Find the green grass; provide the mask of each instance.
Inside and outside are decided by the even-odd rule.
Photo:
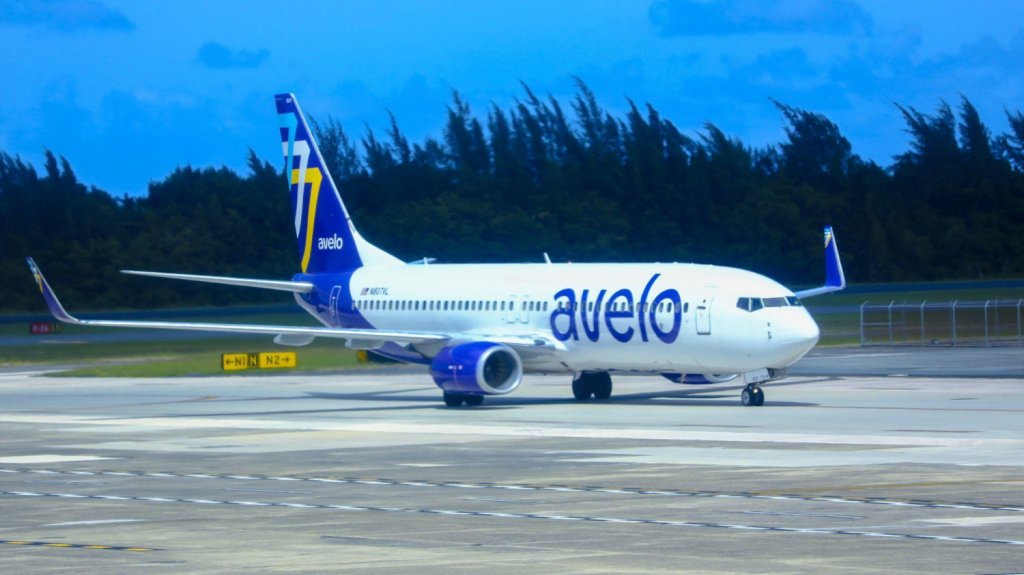
[[[866,301],[872,304],[887,304],[891,302],[947,302],[955,300],[963,301],[1008,300],[1016,300],[1024,298],[1024,288],[973,288],[957,290],[946,289],[940,290],[906,291],[886,291],[884,286],[878,286],[884,291],[865,293],[858,293],[840,292],[806,300],[807,306],[812,309],[818,306],[860,305]]]
[[[176,351],[163,358],[145,358],[129,363],[96,365],[65,371],[58,374],[64,376],[127,377],[159,377],[221,375],[225,373],[221,369],[221,353],[234,353],[268,351],[282,351],[282,347],[266,342],[260,343],[255,342],[246,344],[234,344],[210,345],[211,350],[201,344],[190,349]],[[362,365],[357,360],[357,351],[343,347],[339,341],[318,341],[305,347],[288,350],[297,352],[297,367],[293,369],[272,369],[239,371],[229,373],[251,375],[267,375],[284,372],[329,371],[347,369]]]
[[[298,371],[344,369],[356,365],[356,352],[344,347],[342,340],[320,339],[307,346],[299,348],[287,348],[275,345],[268,336],[239,336],[177,340],[98,342],[76,341],[66,334],[60,334],[60,343],[10,346],[0,349],[0,366],[91,364],[72,373],[111,376],[134,376],[206,375],[220,373],[220,354],[293,350],[298,353]],[[265,370],[272,373],[280,370]]]
[[[294,370],[248,370],[236,373],[279,373],[283,371],[326,371],[352,368],[358,364],[355,351],[344,347],[342,339],[319,339],[305,347],[287,348],[273,344],[269,336],[196,334],[194,338],[149,340],[143,339],[110,342],[90,341],[79,336],[94,334],[136,331],[131,329],[103,328],[62,324],[60,335],[46,337],[39,344],[0,346],[0,366],[88,364],[81,368],[65,371],[61,375],[119,377],[160,377],[221,374],[220,354],[292,350],[298,353],[298,367]],[[320,325],[313,318],[297,309],[296,313],[271,313],[231,316],[181,316],[167,321],[245,323],[279,325]],[[0,336],[29,336],[26,323],[0,324]]]
[[[891,303],[919,303],[925,301],[933,303],[997,300],[1014,301],[1024,298],[1024,288],[975,288],[911,291],[885,291],[886,286],[879,286],[881,291],[866,293],[848,293],[840,292],[806,300],[804,302],[821,329],[820,345],[848,345],[860,343],[860,323],[859,306],[865,302],[873,306],[881,306]],[[978,323],[979,319],[967,312],[958,314],[959,329],[970,330],[969,322]],[[949,335],[944,329],[934,334],[929,331],[927,339],[941,339]],[[869,331],[870,341],[880,341],[878,334]],[[879,312],[875,311],[866,321],[877,321]],[[848,311],[833,311],[836,307],[848,306]],[[933,312],[928,319],[929,324],[933,323]]]

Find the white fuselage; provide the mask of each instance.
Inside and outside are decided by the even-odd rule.
[[[692,374],[735,374],[763,368],[783,369],[796,361],[816,344],[819,333],[817,325],[789,289],[764,276],[735,268],[688,264],[502,264],[444,265],[432,264],[360,268],[319,296],[322,305],[305,306],[327,324],[348,328],[364,322],[376,329],[451,333],[480,340],[536,337],[554,345],[556,352],[532,355],[518,347],[526,371],[627,371]],[[438,351],[430,346],[416,346],[415,351],[428,358]]]

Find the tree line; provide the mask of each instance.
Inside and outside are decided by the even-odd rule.
[[[332,118],[313,123],[320,149],[363,236],[403,259],[435,257],[444,262],[539,262],[546,251],[556,261],[650,261],[711,262],[756,270],[792,285],[821,282],[821,226],[835,225],[849,281],[867,282],[1021,277],[1024,273],[1024,237],[1017,229],[1024,216],[1024,115],[1007,111],[1009,132],[993,135],[966,96],[954,107],[942,102],[933,113],[899,105],[910,143],[886,168],[856,155],[836,124],[821,114],[775,102],[786,127],[784,142],[752,147],[707,122],[695,136],[686,135],[652,106],[630,102],[621,118],[603,109],[583,82],[568,102],[539,97],[528,88],[508,109],[493,105],[481,116],[454,93],[441,137],[411,143],[392,116],[389,129],[354,139]],[[246,175],[227,169],[180,167],[150,186],[145,197],[116,197],[79,181],[67,160],[47,150],[42,173],[18,157],[0,153],[0,312],[36,310],[41,307],[22,256],[33,255],[72,308],[214,305],[281,300],[260,291],[126,277],[116,273],[125,268],[276,278],[290,277],[299,266],[282,161],[267,162],[250,150]]]

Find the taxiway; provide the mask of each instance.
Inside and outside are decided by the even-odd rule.
[[[793,369],[794,376],[766,387],[767,401],[760,409],[739,406],[737,385],[679,386],[658,378],[618,377],[612,401],[581,403],[572,400],[566,378],[528,376],[519,390],[475,408],[446,409],[426,373],[402,368],[332,374],[153,379],[61,378],[13,369],[0,373],[0,567],[4,573],[122,572],[185,573],[477,573],[721,572],[796,573],[1018,572],[1024,569],[1024,392],[1022,350],[883,350],[817,350]]]

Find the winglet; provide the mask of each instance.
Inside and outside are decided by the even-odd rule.
[[[48,308],[51,314],[57,319],[63,322],[75,324],[82,323],[81,321],[71,315],[65,310],[48,284],[46,280],[33,258],[27,256],[26,260]]]
[[[801,299],[842,290],[847,286],[834,232],[831,226],[825,226],[824,231],[825,253],[825,285],[821,287],[794,292],[796,296]]]
[[[824,230],[826,258],[826,287],[835,288],[836,291],[846,288],[846,281],[839,254],[835,237],[831,226],[826,226]]]

